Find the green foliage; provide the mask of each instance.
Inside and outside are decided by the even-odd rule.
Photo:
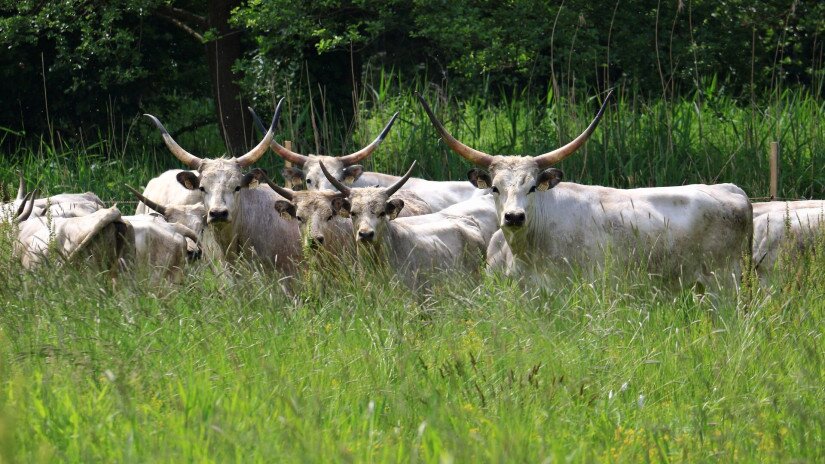
[[[293,297],[284,294],[276,277],[244,262],[227,274],[202,265],[189,268],[187,285],[152,285],[125,277],[116,282],[83,270],[43,269],[29,274],[9,257],[7,240],[0,249],[0,296],[0,457],[10,462],[137,462],[182,460],[220,462],[400,462],[541,462],[545,460],[596,462],[679,461],[820,462],[823,458],[825,355],[819,334],[825,319],[825,257],[820,253],[785,287],[744,297],[731,293],[701,299],[688,292],[659,292],[645,278],[579,280],[553,291],[526,290],[498,276],[469,279],[446,279],[426,294],[411,294],[381,269],[332,266],[313,275],[319,279]]]
[[[79,0],[51,1],[21,0],[0,5],[0,45],[5,51],[0,57],[0,77],[9,89],[1,98],[0,126],[21,128],[33,135],[48,133],[53,138],[58,131],[66,138],[78,139],[110,126],[117,126],[135,116],[142,105],[165,107],[182,104],[186,98],[208,94],[208,80],[201,45],[189,40],[150,13],[164,1],[158,0],[121,0],[114,2],[88,2]]]
[[[462,102],[478,98],[501,102],[517,94],[538,107],[545,106],[548,87],[557,98],[620,86],[651,105],[654,100],[688,98],[706,90],[704,83],[714,78],[727,96],[741,102],[765,103],[780,97],[785,89],[804,90],[819,100],[825,87],[821,33],[825,28],[825,4],[815,0],[748,2],[742,0],[666,2],[643,0],[607,4],[577,0],[550,2],[533,0],[449,2],[427,0],[367,2],[362,0],[286,1],[245,1],[233,10],[231,21],[242,39],[239,59],[232,68],[241,76],[243,105],[266,106],[282,95],[306,94],[306,99],[351,128],[358,115],[357,100],[385,70],[396,73],[402,93],[427,81]],[[203,42],[213,43],[220,29],[208,12],[234,2],[189,0],[122,0],[100,4],[74,0],[55,2],[23,0],[0,4],[0,77],[12,91],[0,94],[0,126],[11,130],[4,142],[38,143],[39,134],[75,140],[130,123],[141,112],[154,112],[174,121],[181,107],[202,107],[183,127],[185,132],[215,119],[201,102],[215,98]]]
[[[637,0],[607,4],[573,0],[555,4],[537,0],[449,2],[422,0],[410,3],[390,1],[366,8],[362,2],[331,0],[323,2],[252,2],[240,9],[234,20],[257,36],[258,48],[244,66],[252,71],[246,87],[256,94],[266,90],[283,93],[286,82],[294,82],[303,62],[311,72],[324,61],[349,53],[357,76],[362,63],[390,67],[408,76],[425,66],[434,82],[449,83],[452,92],[466,98],[484,91],[485,86],[516,91],[537,83],[540,89],[552,82],[558,89],[603,87],[618,83],[632,86],[644,95],[672,96],[697,90],[701,79],[717,75],[739,95],[749,96],[752,84],[759,95],[782,84],[802,84],[822,93],[822,46],[816,35],[825,28],[825,5],[816,1],[779,2],[710,1],[672,2]],[[312,78],[328,87],[343,86],[351,89],[352,79],[344,72],[341,80],[315,74]],[[335,62],[349,69],[350,58]]]

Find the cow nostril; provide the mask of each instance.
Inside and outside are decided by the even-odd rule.
[[[504,216],[505,222],[510,225],[522,225],[525,221],[525,217],[526,217],[524,212],[507,212]]]
[[[322,245],[324,242],[324,237],[322,236],[317,236],[319,237],[314,237],[313,240],[317,243]]]

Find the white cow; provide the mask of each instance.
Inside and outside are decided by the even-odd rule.
[[[179,223],[169,223],[163,216],[156,214],[142,214],[122,217],[133,228],[135,240],[134,263],[138,269],[149,270],[154,278],[164,277],[174,282],[180,282],[183,278],[185,265],[190,255],[188,242],[192,240],[196,245],[199,238],[194,231]]]
[[[336,190],[316,190],[296,191],[278,186],[268,178],[265,172],[257,169],[252,171],[257,177],[285,199],[276,202],[274,206],[284,220],[294,220],[298,222],[302,237],[312,248],[323,247],[327,250],[336,252],[349,250],[354,244],[352,237],[352,223],[347,212],[341,209],[341,202],[345,201],[342,193]],[[403,200],[405,206],[398,217],[405,217],[430,214],[433,210],[413,192],[398,191],[391,198]]]
[[[31,269],[49,260],[56,262],[63,261],[78,264],[82,262],[98,268],[116,271],[124,261],[131,261],[134,248],[134,234],[130,225],[122,219],[120,211],[115,207],[99,210],[84,216],[55,217],[49,216],[30,217],[20,224],[15,251],[21,258],[24,267]]]
[[[752,204],[753,210],[753,215],[754,219],[764,214],[771,213],[784,213],[787,211],[793,211],[801,209],[821,208],[825,208],[825,200],[800,200],[798,201],[781,201],[759,202],[755,202]]]
[[[237,158],[200,158],[182,149],[154,116],[148,115],[159,129],[168,148],[178,159],[195,171],[178,171],[175,175],[176,181],[189,191],[196,193],[181,200],[167,182],[152,184],[158,191],[145,190],[143,194],[165,204],[190,204],[201,201],[207,210],[207,227],[204,237],[204,246],[207,257],[218,255],[231,259],[240,254],[251,254],[289,274],[292,269],[291,260],[299,255],[299,229],[291,222],[283,220],[272,208],[273,202],[283,199],[267,186],[248,188],[255,179],[251,174],[243,175],[242,169],[254,163],[265,154],[272,139],[274,128],[283,103],[283,98],[277,107],[272,123],[263,140],[247,154]],[[162,177],[168,180],[172,174],[166,173]]]
[[[763,284],[767,284],[770,278],[775,272],[777,263],[782,256],[786,259],[795,259],[798,255],[814,248],[817,243],[822,243],[825,238],[825,201],[821,201],[816,207],[791,209],[789,204],[785,209],[765,212],[754,218],[753,257],[754,267]],[[784,204],[786,202],[771,202]]]
[[[375,253],[387,261],[395,272],[408,286],[415,288],[424,283],[427,276],[435,272],[458,270],[467,273],[476,272],[483,256],[485,244],[483,233],[476,219],[470,216],[436,213],[421,216],[399,217],[405,206],[404,200],[392,197],[410,177],[415,161],[406,174],[396,183],[386,188],[382,187],[349,188],[329,173],[322,162],[321,167],[328,180],[346,197],[341,201],[332,202],[332,210],[338,214],[348,214],[352,220],[353,235],[358,246],[366,251]]]
[[[321,161],[338,181],[353,187],[368,187],[372,186],[387,187],[398,182],[400,177],[381,173],[364,171],[363,166],[356,164],[372,154],[384,139],[391,128],[399,113],[395,113],[380,135],[368,146],[352,154],[339,157],[315,155],[302,155],[287,149],[273,139],[271,147],[274,152],[297,167],[285,168],[283,173],[288,185],[296,186],[305,183],[308,190],[328,190],[333,188],[320,169]],[[428,204],[433,213],[454,204],[484,194],[465,182],[443,181],[433,181],[417,178],[410,178],[401,191],[411,191]],[[263,131],[263,125],[253,110],[250,109],[259,131]]]
[[[186,239],[187,245],[187,251],[190,257],[201,257],[200,243],[206,228],[206,210],[203,203],[177,205],[173,204],[167,205],[163,205],[152,200],[142,194],[131,186],[126,185],[126,188],[145,206],[149,213],[138,213],[135,215],[148,215],[159,214],[163,217],[165,221],[171,224],[179,224],[185,227],[185,229],[195,234],[196,239]]]
[[[69,216],[81,216],[86,215],[105,207],[105,205],[96,194],[89,192],[76,194],[68,193],[55,195],[44,198],[29,197],[34,198],[33,209],[31,213],[34,216],[42,216],[47,215],[64,217]],[[22,173],[18,173],[19,177],[19,187],[15,201],[3,206],[7,211],[9,207],[17,208],[22,207],[23,203],[22,199],[28,196],[26,193],[26,184]]]
[[[493,156],[466,146],[448,133],[423,99],[419,98],[426,112],[443,139],[452,150],[478,166],[490,170],[473,169],[467,174],[471,183],[480,189],[493,188],[500,229],[494,236],[488,249],[488,263],[492,267],[503,267],[508,274],[520,274],[543,281],[548,274],[568,275],[571,267],[584,270],[601,268],[609,254],[614,256],[627,266],[642,268],[671,282],[682,281],[689,284],[698,281],[708,285],[738,277],[740,259],[747,250],[752,227],[751,207],[746,194],[734,184],[702,185],[624,190],[562,182],[563,172],[550,166],[558,163],[582,146],[595,129],[606,107],[609,96],[585,132],[563,147],[536,157],[510,156]]]

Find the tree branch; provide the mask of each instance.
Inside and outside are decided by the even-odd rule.
[[[193,13],[183,9],[166,5],[162,5],[157,10],[162,14],[182,22],[189,22],[199,29],[204,30],[208,29],[208,22],[205,17]]]
[[[203,44],[205,41],[204,37],[199,33],[186,24],[171,16],[169,16],[159,11],[156,14],[160,17],[170,22]]]

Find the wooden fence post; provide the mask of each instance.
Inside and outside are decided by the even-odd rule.
[[[776,200],[778,192],[780,171],[779,156],[779,142],[771,142],[770,147],[770,200],[772,201]]]

